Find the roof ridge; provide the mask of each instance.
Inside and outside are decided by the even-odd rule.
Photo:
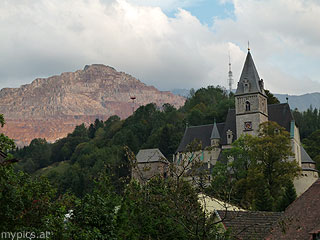
[[[188,126],[188,128],[193,128],[207,126],[214,125],[214,123],[210,124],[208,124],[193,126]],[[215,123],[218,125],[225,124],[225,122],[220,122],[222,123]]]

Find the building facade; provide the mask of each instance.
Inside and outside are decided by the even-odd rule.
[[[235,109],[230,109],[227,115],[226,122],[209,124],[210,125],[193,126],[187,127],[175,155],[175,161],[178,162],[186,158],[192,159],[195,155],[195,153],[188,150],[188,146],[197,139],[201,144],[201,150],[196,152],[197,157],[198,155],[206,164],[210,170],[221,157],[221,150],[231,148],[232,143],[243,134],[257,135],[259,130],[259,125],[264,122],[268,121],[272,121],[276,122],[290,133],[291,144],[294,155],[288,160],[296,161],[302,169],[302,173],[294,182],[298,196],[306,190],[319,178],[318,173],[315,167],[315,163],[306,152],[301,144],[300,139],[299,130],[296,124],[288,103],[267,105],[267,96],[264,89],[264,81],[260,79],[251,54],[249,49],[235,94]]]

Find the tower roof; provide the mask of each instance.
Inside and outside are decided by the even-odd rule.
[[[217,127],[216,121],[214,121],[214,125],[212,131],[210,139],[220,139],[220,135]]]
[[[264,95],[265,95],[265,92],[263,88],[263,83],[260,79],[253,60],[249,49],[248,52],[244,65],[237,88],[235,95],[239,95],[247,93],[260,93]]]

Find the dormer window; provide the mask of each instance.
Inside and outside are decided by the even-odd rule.
[[[246,101],[245,106],[246,111],[250,111],[251,108],[250,103],[249,101]]]

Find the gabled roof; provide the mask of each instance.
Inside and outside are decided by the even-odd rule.
[[[253,60],[250,51],[248,51],[246,59],[243,68],[237,88],[235,95],[240,95],[246,93],[260,93],[264,95],[265,95],[265,91],[264,91],[263,87],[260,86],[260,79]],[[244,84],[248,83],[249,86],[248,91],[245,91]]]
[[[273,121],[278,123],[279,125],[283,127],[290,133],[290,129],[291,121],[295,120],[290,109],[290,107],[288,103],[282,103],[280,104],[274,104],[268,105],[268,117],[269,121]]]
[[[306,240],[312,239],[312,232],[318,229],[320,221],[320,180],[317,180],[313,185],[291,204],[285,211],[281,219],[281,224],[276,224],[273,228],[270,234],[266,239],[270,240],[293,239]]]
[[[154,149],[145,149],[139,150],[138,154],[136,155],[137,163],[141,163],[158,162],[163,162],[167,159],[165,157],[158,148]]]
[[[218,210],[219,217],[221,218],[222,222],[227,230],[231,230],[232,239],[251,240],[262,240],[270,231],[272,227],[278,220],[282,214],[281,212],[272,212],[250,211],[232,211]]]
[[[301,163],[310,163],[315,164],[315,163],[308,154],[303,147],[303,146],[300,147],[301,153]]]
[[[192,126],[188,127],[185,132],[183,137],[177,150],[177,152],[181,152],[185,151],[186,147],[195,140],[199,140],[200,141],[202,145],[202,149],[203,149],[211,145],[210,137],[214,126],[214,124],[207,124],[209,125]],[[220,135],[223,131],[224,125],[224,123],[217,123],[217,128]]]

